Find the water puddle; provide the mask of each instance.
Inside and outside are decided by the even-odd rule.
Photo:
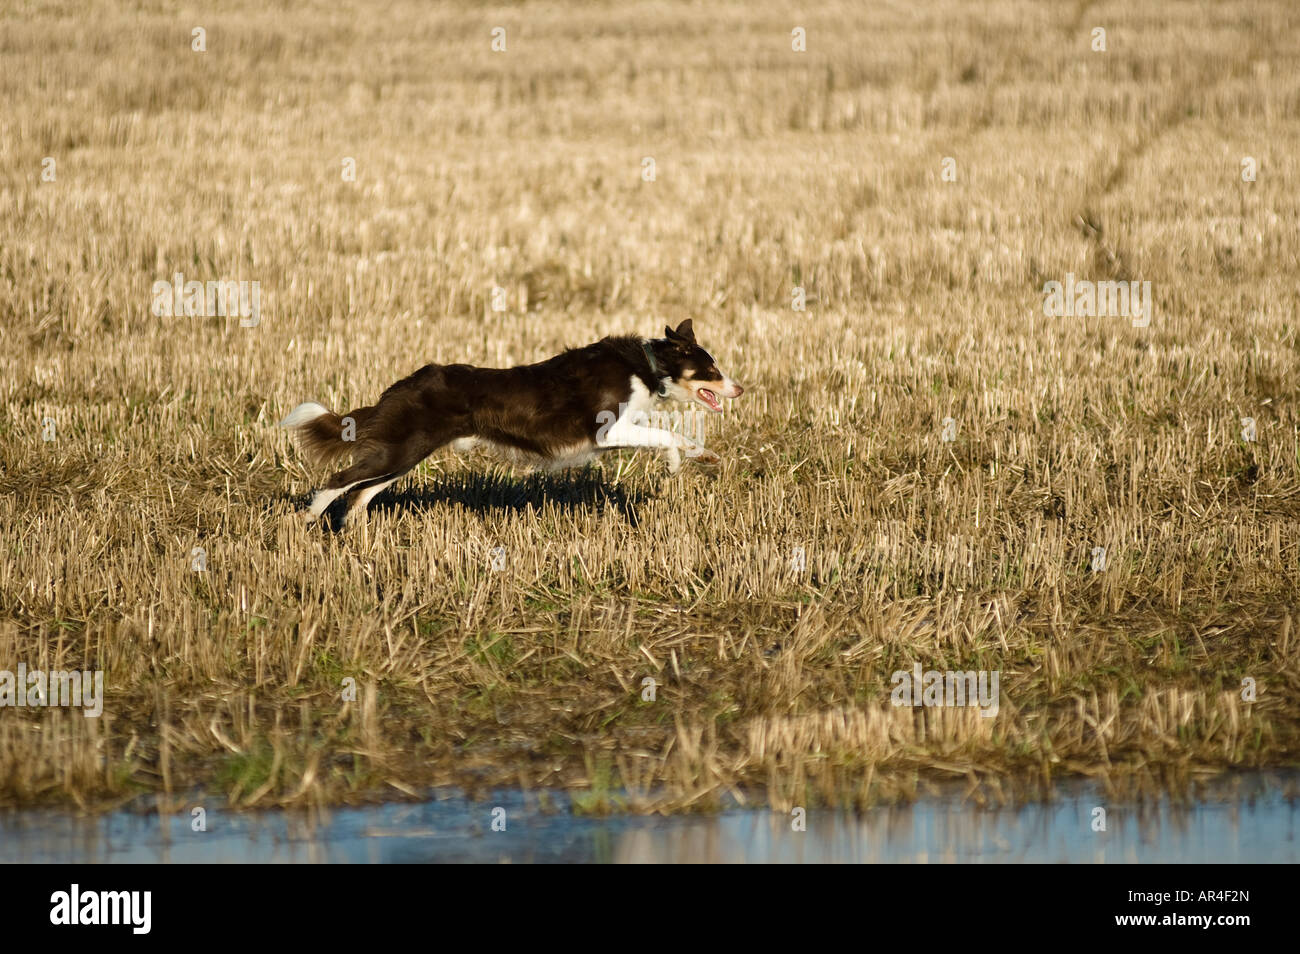
[[[189,811],[160,820],[157,815],[120,812],[94,818],[49,812],[0,813],[0,862],[116,863],[133,862],[209,863],[350,862],[722,862],[726,863],[843,862],[1295,863],[1300,860],[1297,832],[1300,774],[1254,773],[1208,784],[1188,806],[1166,800],[1114,805],[1089,783],[1066,784],[1055,801],[1012,808],[981,808],[962,798],[959,789],[907,805],[874,808],[859,814],[825,810],[807,811],[804,831],[795,830],[794,817],[766,810],[734,809],[711,815],[595,817],[571,814],[564,795],[537,796],[511,791],[478,802],[447,794],[423,803],[335,809],[315,819],[287,812],[232,813],[206,808],[206,831],[193,831]],[[1104,809],[1105,831],[1096,830],[1099,808]]]

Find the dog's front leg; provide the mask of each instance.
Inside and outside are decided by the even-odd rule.
[[[634,424],[620,419],[611,429],[602,446],[613,447],[646,447],[664,450],[669,463],[669,471],[673,474],[679,473],[681,466],[681,450],[696,447],[694,443],[684,436],[665,429]]]
[[[667,457],[669,473],[675,475],[680,472],[681,466],[681,455],[678,447],[674,445],[667,448],[665,452],[666,459]]]

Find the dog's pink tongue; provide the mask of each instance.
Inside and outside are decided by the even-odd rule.
[[[712,391],[705,389],[700,389],[700,394],[711,408],[716,411],[721,411],[722,409],[719,401]]]

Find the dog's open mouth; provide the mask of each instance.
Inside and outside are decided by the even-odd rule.
[[[706,388],[697,388],[695,394],[698,399],[712,410],[716,412],[722,412],[722,407],[720,402],[714,392]]]

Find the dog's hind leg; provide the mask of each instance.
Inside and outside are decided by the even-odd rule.
[[[393,477],[392,468],[384,467],[386,454],[370,452],[351,466],[335,473],[329,478],[321,489],[316,492],[308,509],[308,524],[320,518],[335,501],[362,485],[368,485],[382,478]]]
[[[320,518],[333,502],[345,494],[362,481],[358,480],[346,486],[335,489],[328,488],[319,490],[315,493],[308,509],[308,523]]]
[[[362,515],[373,498],[390,484],[415,467],[432,452],[453,438],[456,434],[426,433],[400,443],[373,443],[354,465],[334,475],[326,484],[327,489],[343,492],[356,491],[349,498],[345,523],[355,512]]]
[[[385,467],[387,455],[381,453],[368,455],[353,465],[332,475],[321,490],[317,491],[309,508],[309,521],[319,518],[334,501],[359,487],[367,488],[378,481],[395,479],[396,475],[391,467]],[[347,512],[346,508],[344,518],[346,522]]]
[[[345,517],[345,524],[350,525],[365,518],[367,509],[372,499],[402,476],[394,473],[394,475],[386,475],[373,482],[369,483],[357,492],[356,496],[349,504],[347,513]]]

